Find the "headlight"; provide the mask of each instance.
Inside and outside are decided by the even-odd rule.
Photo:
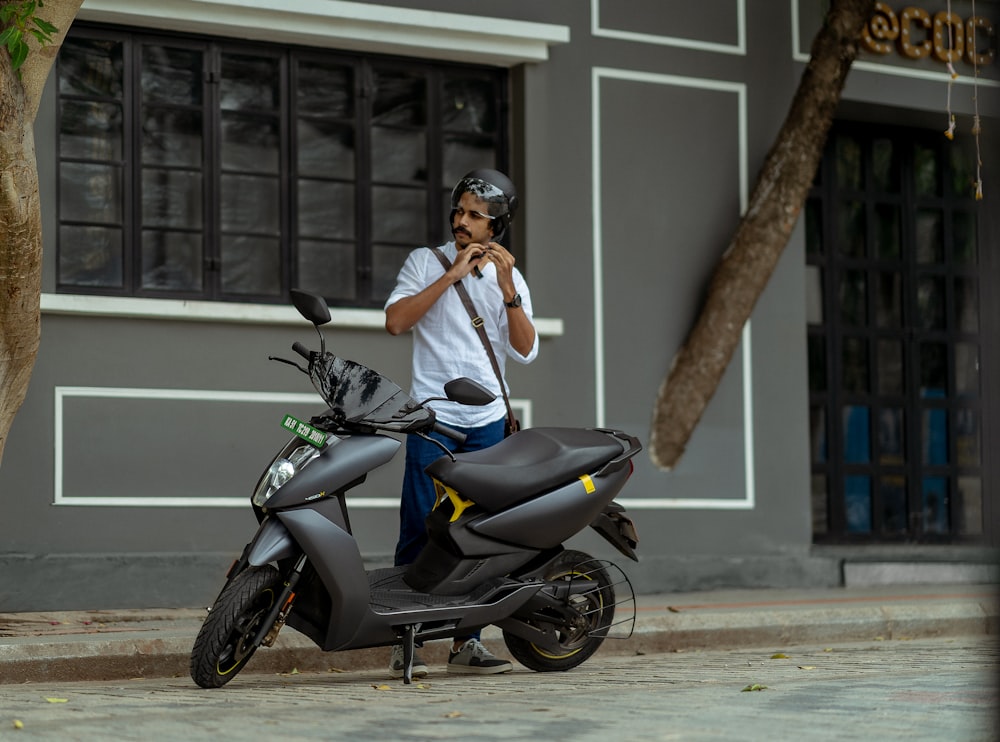
[[[252,503],[258,507],[263,507],[266,502],[277,490],[291,479],[297,473],[320,454],[320,450],[311,445],[305,445],[297,448],[285,457],[277,458],[262,478],[256,489],[252,498]]]

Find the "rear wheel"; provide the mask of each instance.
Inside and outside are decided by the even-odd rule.
[[[192,679],[202,688],[218,688],[230,681],[246,664],[258,648],[253,639],[279,595],[281,583],[280,575],[272,565],[247,568],[232,580],[217,599],[197,636],[191,655],[190,670]]]
[[[584,552],[567,550],[558,556],[547,568],[543,578],[547,581],[563,581],[573,583],[566,604],[570,610],[558,615],[554,612],[549,616],[543,611],[532,616],[528,621],[537,628],[554,630],[558,647],[541,647],[525,639],[504,631],[504,640],[512,656],[528,668],[540,672],[565,671],[580,665],[600,647],[613,621],[615,603],[614,590],[610,577],[602,564]]]

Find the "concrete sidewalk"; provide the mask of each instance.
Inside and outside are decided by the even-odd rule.
[[[945,636],[996,635],[1000,629],[1000,603],[997,585],[909,585],[872,588],[843,588],[808,590],[730,590],[638,596],[635,626],[631,638],[605,641],[600,653],[635,655],[713,648],[760,647],[777,651],[796,644],[828,644],[853,641],[886,641]],[[190,651],[206,611],[199,609],[94,610],[90,611],[0,614],[0,683],[100,680],[187,676]],[[285,627],[274,647],[259,649],[244,673],[276,673],[311,670],[327,671],[373,669],[387,666],[387,648],[325,653],[295,630]],[[428,665],[445,665],[447,642],[431,642],[421,652]],[[499,631],[490,626],[483,633],[483,640],[496,654],[507,656]]]

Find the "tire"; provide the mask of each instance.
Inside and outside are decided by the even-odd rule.
[[[607,631],[613,622],[615,605],[615,593],[610,577],[602,564],[584,552],[567,550],[561,553],[545,570],[544,577],[545,581],[589,581],[595,584],[583,594],[576,591],[568,598],[568,604],[581,614],[570,623],[553,614],[551,622],[546,621],[537,614],[526,620],[535,627],[555,629],[559,648],[555,651],[539,647],[527,640],[504,631],[503,636],[506,645],[512,656],[529,669],[540,672],[566,671],[576,667],[593,655],[603,642]]]
[[[280,592],[281,579],[277,569],[269,565],[250,567],[233,578],[219,596],[201,628],[193,646],[190,663],[190,674],[195,683],[203,688],[217,688],[223,686],[239,673],[253,655],[257,648],[252,641],[266,615],[274,605]]]

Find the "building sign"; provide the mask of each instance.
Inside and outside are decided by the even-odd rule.
[[[908,6],[897,14],[885,3],[877,1],[875,12],[861,33],[864,47],[871,52],[882,55],[892,53],[894,49],[906,58],[915,60],[930,57],[945,64],[961,62],[976,66],[985,66],[993,63],[996,57],[994,25],[990,19],[974,15],[964,20],[956,13],[943,11],[932,14],[920,7]]]

